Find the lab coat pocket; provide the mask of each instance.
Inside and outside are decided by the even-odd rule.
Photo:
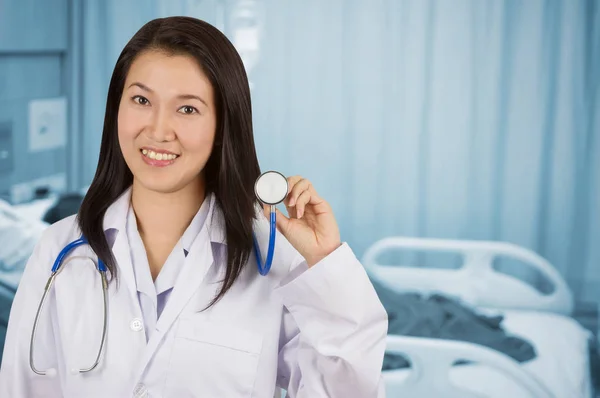
[[[251,397],[262,347],[262,337],[259,333],[247,330],[231,325],[226,325],[208,321],[204,317],[180,318],[174,341],[166,387],[165,396],[190,397],[211,397],[246,398]]]

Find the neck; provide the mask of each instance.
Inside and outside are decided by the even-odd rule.
[[[165,193],[153,191],[146,188],[134,179],[131,197],[132,206],[136,216],[138,229],[142,239],[150,238],[154,241],[177,241],[183,234],[200,208],[205,198],[205,187],[202,180],[198,178],[198,183],[193,183],[178,191]]]

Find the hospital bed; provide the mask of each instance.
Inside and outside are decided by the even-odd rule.
[[[591,398],[593,393],[588,356],[588,343],[593,336],[569,316],[573,310],[573,296],[564,280],[548,261],[530,250],[511,244],[499,242],[442,240],[425,238],[389,237],[376,242],[365,251],[362,262],[370,276],[398,292],[417,292],[423,294],[441,294],[455,298],[482,313],[503,315],[502,327],[512,334],[528,340],[535,348],[537,357],[521,364],[502,352],[468,342],[420,337],[388,335],[386,353],[403,355],[409,362],[411,367],[383,371],[388,398],[470,398],[474,397],[549,398]],[[380,260],[383,255],[398,251],[424,253],[453,253],[461,256],[462,266],[453,269],[420,267],[412,263],[399,265],[384,265]],[[494,270],[494,260],[498,258],[510,258],[526,263],[544,275],[553,285],[553,291],[546,295],[520,279]]]

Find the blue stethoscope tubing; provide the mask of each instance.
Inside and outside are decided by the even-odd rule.
[[[276,232],[276,207],[273,205],[271,205],[270,216],[270,229],[269,242],[266,260],[263,266],[262,255],[261,257],[260,248],[257,241],[255,234],[253,232],[253,236],[254,250],[258,269],[259,273],[263,276],[267,275],[270,270],[272,262],[274,252]]]
[[[40,370],[35,367],[34,362],[34,347],[35,339],[39,317],[50,289],[63,264],[64,259],[71,251],[77,247],[89,243],[83,235],[82,237],[70,243],[64,247],[58,255],[53,265],[51,274],[47,282],[37,310],[31,335],[29,357],[30,367],[35,374],[42,375],[47,375],[52,377],[56,375],[56,369],[52,368],[45,370]],[[75,374],[88,372],[96,368],[99,363],[101,354],[106,340],[107,324],[107,311],[108,301],[107,294],[108,284],[106,276],[106,266],[99,258],[96,267],[101,276],[103,300],[103,331],[99,349],[95,362],[90,367],[81,369],[72,369],[70,373]]]
[[[65,257],[75,248],[81,245],[88,244],[88,240],[83,236],[82,237],[70,243],[66,246],[62,250],[57,257],[52,268],[52,274],[58,271]],[[98,259],[97,268],[99,272],[106,272],[106,267],[102,260]]]

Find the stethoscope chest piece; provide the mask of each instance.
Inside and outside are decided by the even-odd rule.
[[[282,202],[288,194],[288,183],[286,177],[280,173],[275,171],[267,171],[259,176],[255,184],[255,193],[258,199],[264,204],[274,206]]]

